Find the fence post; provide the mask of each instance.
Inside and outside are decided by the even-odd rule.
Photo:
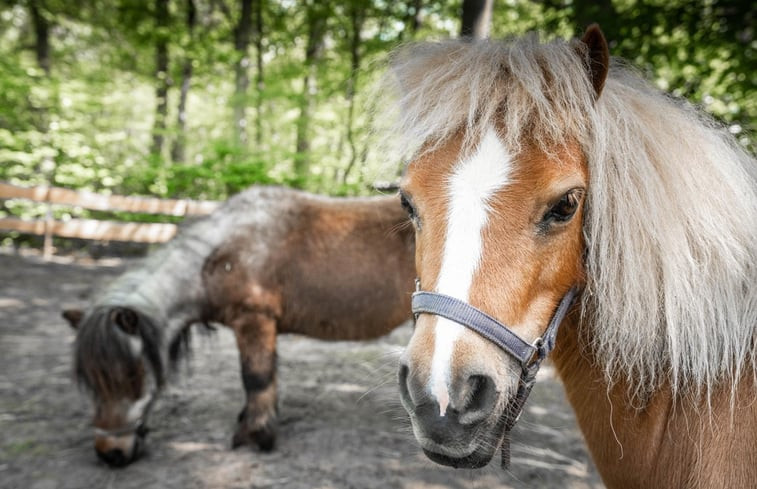
[[[43,253],[43,259],[48,260],[52,257],[53,249],[52,237],[54,224],[52,213],[52,204],[50,200],[51,187],[48,187],[46,193],[46,212],[44,230]]]

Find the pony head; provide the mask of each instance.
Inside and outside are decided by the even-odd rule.
[[[652,88],[622,63],[609,63],[607,43],[595,25],[580,40],[540,43],[534,35],[510,41],[426,43],[403,49],[394,57],[393,66],[399,99],[394,139],[414,153],[401,184],[402,200],[416,226],[416,264],[421,290],[451,296],[492,316],[527,343],[538,343],[566,292],[575,287],[582,289],[580,300],[559,331],[555,353],[565,377],[576,364],[562,352],[580,352],[597,377],[624,393],[626,406],[642,407],[661,389],[679,399],[711,398],[714,390],[734,392],[740,378],[757,370],[757,265],[757,164],[725,130],[691,107]],[[479,466],[489,461],[510,420],[508,409],[520,385],[521,363],[475,332],[432,311],[418,315],[416,328],[400,363],[401,396],[421,445],[434,460],[457,466]]]
[[[115,467],[127,465],[138,457],[147,432],[146,423],[148,414],[157,394],[164,382],[164,364],[161,354],[162,337],[161,331],[150,317],[133,308],[117,306],[98,306],[85,313],[75,310],[67,310],[62,314],[77,331],[74,356],[75,372],[80,385],[91,393],[94,404],[94,445],[98,458]]]
[[[585,125],[584,114],[570,115],[575,108],[560,106],[572,100],[576,107],[591,107],[603,88],[609,63],[607,44],[598,28],[591,27],[581,41],[555,49],[534,42],[499,52],[494,44],[461,43],[454,49],[430,46],[419,61],[429,72],[413,69],[401,83],[407,91],[402,102],[420,124],[437,119],[435,99],[458,105],[463,117],[452,118],[455,125],[430,124],[438,132],[420,135],[423,144],[409,164],[400,187],[401,199],[416,228],[416,264],[420,288],[462,300],[495,318],[529,344],[543,335],[563,295],[584,281],[583,253],[585,246],[582,226],[586,196],[589,191],[589,172],[580,140],[564,136]],[[410,416],[416,438],[431,460],[458,467],[479,467],[489,462],[503,436],[510,406],[519,386],[522,367],[516,359],[479,334],[454,321],[436,315],[419,314],[412,338],[400,361],[399,379],[402,403]],[[541,124],[538,115],[545,110],[555,113],[548,125]],[[492,98],[490,106],[476,99],[480,88]],[[567,64],[573,73],[559,73]]]

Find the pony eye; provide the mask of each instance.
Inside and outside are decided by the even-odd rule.
[[[404,193],[400,193],[401,204],[404,210],[408,213],[409,216],[413,221],[416,217],[416,212],[414,207],[410,201]]]
[[[420,221],[416,210],[411,200],[405,193],[401,191],[400,196],[401,204],[403,208],[407,213],[416,230],[420,230]]]
[[[136,314],[133,310],[126,308],[117,308],[111,312],[111,321],[126,334],[134,336],[138,335],[139,330],[138,327],[138,318]]]
[[[582,192],[580,189],[573,189],[562,196],[548,211],[544,216],[542,222],[545,224],[566,222],[570,220],[578,209]]]

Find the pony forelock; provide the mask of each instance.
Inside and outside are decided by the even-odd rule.
[[[391,122],[387,132],[405,157],[435,148],[446,139],[462,132],[468,142],[476,142],[487,127],[497,127],[504,144],[515,153],[525,144],[534,145],[549,154],[570,143],[578,143],[587,157],[590,179],[584,223],[587,281],[582,300],[582,324],[592,350],[610,381],[626,380],[633,398],[642,399],[667,382],[675,393],[710,393],[715,386],[730,382],[733,389],[742,375],[756,369],[757,353],[757,163],[723,128],[682,101],[674,100],[653,88],[630,69],[614,60],[602,94],[597,100],[586,72],[586,56],[576,42],[556,41],[541,43],[532,35],[518,40],[477,42],[455,41],[409,45],[395,53],[383,92],[393,94],[385,116]]]
[[[565,139],[565,134],[587,134],[589,129],[588,114],[594,102],[594,94],[581,59],[584,54],[580,44],[555,41],[542,45],[536,35],[529,35],[515,42],[482,41],[474,43],[457,40],[406,45],[393,55],[390,69],[382,84],[382,94],[391,94],[394,103],[381,104],[385,113],[379,120],[391,121],[388,130],[390,146],[407,157],[420,150],[430,150],[462,130],[467,143],[474,143],[480,139],[482,132],[496,122],[506,146],[511,150],[518,151],[524,136],[540,145],[543,150],[549,152]]]

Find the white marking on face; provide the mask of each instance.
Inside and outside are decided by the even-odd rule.
[[[509,176],[512,166],[511,158],[498,138],[494,129],[489,128],[473,155],[457,164],[448,180],[447,191],[449,198],[446,235],[441,267],[436,291],[467,302],[472,279],[479,265],[482,248],[482,231],[488,220],[490,199],[509,182]],[[451,363],[456,340],[466,328],[452,321],[438,317],[434,333],[434,348],[428,389],[440,405],[440,415],[444,417],[449,401],[449,387],[451,380]]]
[[[128,335],[128,339],[129,347],[133,356],[138,359],[142,354],[143,349],[143,345],[142,341],[138,336]]]
[[[127,423],[134,423],[138,421],[147,414],[145,411],[150,404],[155,394],[156,389],[155,388],[154,381],[150,380],[148,383],[146,380],[147,385],[145,390],[146,394],[137,400],[129,407],[126,418],[127,418]]]

